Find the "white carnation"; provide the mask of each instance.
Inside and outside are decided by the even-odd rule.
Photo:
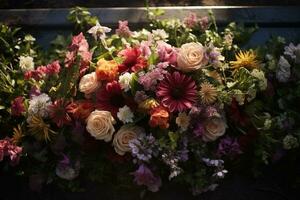
[[[119,77],[119,82],[121,86],[121,87],[126,93],[130,88],[130,82],[132,79],[133,74],[127,72],[125,73]]]
[[[33,98],[29,101],[29,105],[28,112],[29,116],[36,115],[34,116],[38,116],[44,118],[48,116],[48,108],[52,103],[50,97],[46,94],[44,93],[38,96],[33,96]]]
[[[279,61],[278,63],[278,67],[276,72],[276,76],[279,82],[287,82],[289,79],[291,75],[291,69],[290,69],[291,67],[288,61],[282,56],[281,56]]]
[[[152,40],[153,38],[156,42],[157,41],[161,40],[166,41],[167,37],[168,39],[168,34],[164,31],[166,30],[160,29],[156,29],[158,30],[152,30]]]
[[[134,122],[133,121],[134,115],[129,107],[125,105],[124,107],[120,108],[118,113],[117,114],[118,119],[124,123]]]
[[[26,72],[34,69],[34,65],[33,58],[29,56],[20,56],[19,59],[19,65],[22,71],[22,72]]]

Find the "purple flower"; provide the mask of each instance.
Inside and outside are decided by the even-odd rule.
[[[177,65],[177,52],[176,48],[173,47],[165,42],[161,41],[158,41],[157,44],[158,44],[157,49],[160,61],[161,62],[167,62],[171,65]]]
[[[231,138],[228,136],[224,138],[219,142],[218,149],[217,153],[222,156],[223,155],[225,156],[230,155],[228,156],[233,157],[237,155],[242,153],[240,146],[236,138]]]
[[[24,111],[25,113],[24,98],[25,97],[20,96],[16,97],[12,102],[11,107],[11,112],[12,116],[21,116]]]
[[[158,152],[157,150],[158,148],[158,143],[154,137],[150,134],[150,135],[141,134],[138,138],[134,139],[129,142],[129,146],[131,149],[132,156],[137,158],[140,161],[148,162],[153,156],[157,156]]]
[[[68,180],[72,180],[76,178],[79,174],[80,167],[80,163],[78,160],[73,164],[69,158],[69,157],[64,154],[61,155],[63,155],[63,159],[59,161],[56,167],[56,175],[61,178],[64,179]]]
[[[132,174],[134,177],[134,181],[135,181],[137,185],[143,185],[147,186],[148,190],[153,192],[157,192],[159,189],[161,185],[161,181],[160,177],[156,177],[152,172],[146,165],[142,164],[141,164],[138,169],[134,172]]]
[[[199,137],[203,137],[201,136],[203,135],[205,131],[204,126],[202,122],[198,122],[196,125],[195,130],[194,128],[193,132],[195,136],[201,138]]]
[[[116,28],[116,34],[120,36],[121,37],[129,37],[133,34],[132,33],[128,26],[128,21],[119,21],[119,26],[117,30]]]
[[[144,91],[137,91],[135,95],[134,99],[136,103],[140,103],[147,99],[148,97],[145,93]]]
[[[30,91],[29,94],[31,100],[34,96],[39,96],[41,93],[41,91],[39,90],[40,89],[35,86],[33,86]]]

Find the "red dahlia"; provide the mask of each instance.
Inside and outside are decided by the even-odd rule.
[[[181,112],[185,110],[190,109],[195,102],[196,104],[197,96],[197,92],[196,85],[192,78],[186,75],[182,74],[178,72],[175,72],[171,74],[170,73],[166,75],[164,80],[159,83],[156,94],[160,100],[163,106],[169,108],[170,112],[178,111]]]
[[[116,81],[114,81],[112,82],[107,83],[105,87],[97,93],[97,103],[96,107],[99,109],[103,110],[110,111],[115,118],[117,114],[117,112],[120,110],[118,109],[126,105],[126,100],[123,94],[122,95],[122,90],[120,84]]]
[[[141,50],[137,48],[128,48],[123,50],[118,54],[124,58],[124,59],[123,63],[118,66],[119,70],[119,72],[131,71],[135,72],[140,70],[146,67],[147,65],[147,61],[141,55]]]

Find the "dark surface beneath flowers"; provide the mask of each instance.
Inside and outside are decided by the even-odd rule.
[[[291,177],[300,175],[300,164],[299,159],[296,165],[289,166],[288,162],[285,160],[281,160],[280,162],[270,166],[263,171],[263,175],[256,179],[246,176],[244,172],[232,175],[228,178],[217,188],[215,192],[208,192],[198,196],[194,197],[188,189],[179,185],[165,185],[159,192],[155,193],[148,192],[144,193],[144,200],[195,200],[199,199],[204,200],[284,200],[295,200],[299,199],[300,191],[300,187],[291,183]],[[12,172],[3,174],[1,169],[0,194],[0,200],[13,200],[17,199],[28,200],[103,200],[140,200],[141,193],[124,190],[115,191],[105,184],[101,185],[89,182],[84,185],[85,191],[81,192],[65,192],[50,184],[42,189],[38,192],[34,192],[29,189],[28,182],[24,179],[14,176],[14,172]]]
[[[45,0],[0,0],[0,8],[51,8],[70,7],[74,6],[95,7],[125,7],[130,6],[134,7],[139,6],[145,6],[145,0],[120,0],[116,1],[98,0],[53,0],[49,1]],[[226,5],[233,6],[231,5],[239,6],[243,5],[244,6],[255,6],[286,5],[300,5],[300,1],[296,0],[246,0],[248,1],[243,0],[150,0],[148,5],[155,6],[184,6],[188,5],[195,6],[205,6]]]

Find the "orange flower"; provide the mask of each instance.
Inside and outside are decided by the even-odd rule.
[[[67,108],[68,112],[68,113],[72,114],[72,116],[76,119],[86,120],[87,118],[94,109],[93,103],[89,101],[85,100],[81,101],[79,101],[71,103]]]
[[[96,71],[97,79],[100,81],[107,80],[105,81],[110,81],[115,80],[118,74],[118,65],[114,60],[108,61],[102,58],[97,62],[97,66]]]
[[[167,109],[161,106],[155,108],[150,112],[151,116],[150,119],[149,124],[151,127],[155,127],[159,126],[161,128],[165,129],[169,127],[169,113]]]

